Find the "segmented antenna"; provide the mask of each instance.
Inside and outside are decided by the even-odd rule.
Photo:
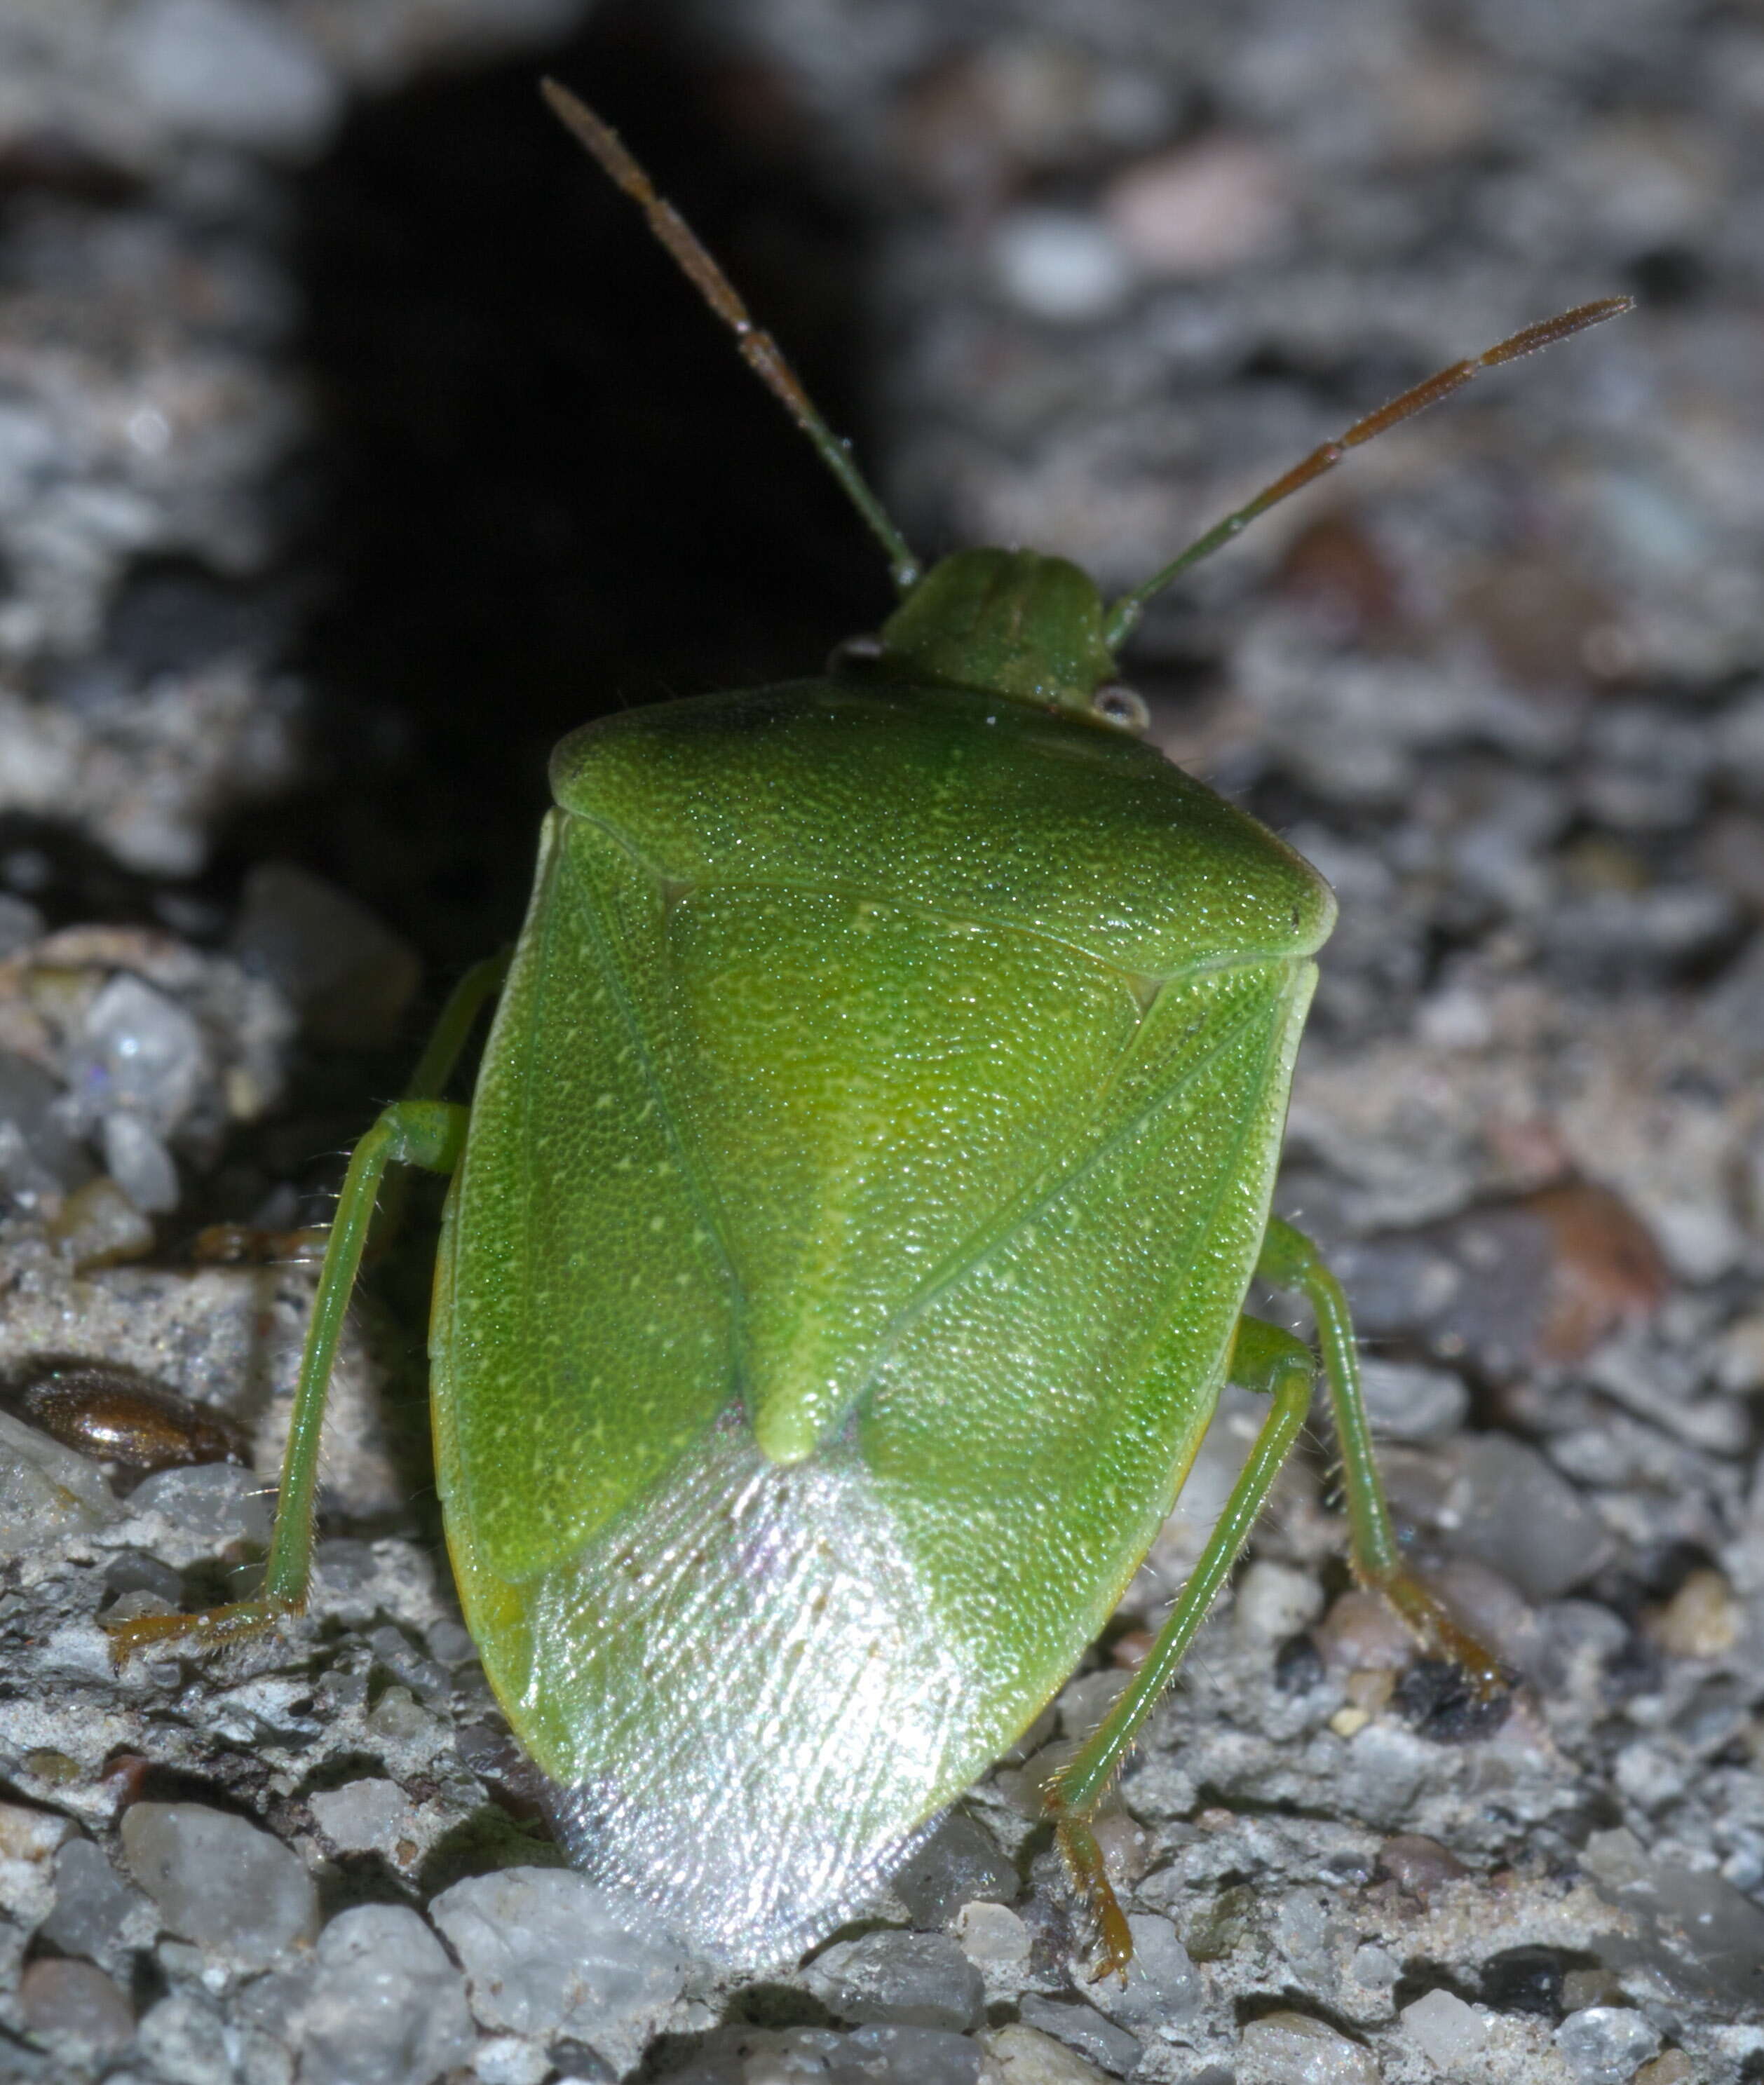
[[[1441,370],[1356,423],[1337,440],[1324,443],[1243,506],[1211,528],[1146,583],[1111,605],[1105,621],[1104,639],[1111,652],[1118,650],[1150,601],[1176,577],[1238,535],[1250,522],[1333,468],[1346,453],[1435,404],[1468,384],[1484,371],[1513,361],[1634,308],[1631,296],[1613,296],[1595,300],[1525,328],[1470,360],[1463,360]]]
[[[771,335],[755,324],[738,292],[674,206],[661,196],[616,133],[561,83],[546,78],[541,84],[544,96],[555,113],[618,188],[641,207],[654,234],[716,316],[731,329],[745,360],[784,406],[839,482],[886,554],[894,584],[903,596],[915,584],[921,571],[919,560],[853,463],[847,444],[828,427]]]

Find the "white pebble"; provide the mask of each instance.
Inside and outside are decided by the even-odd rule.
[[[1099,219],[1075,211],[1025,208],[1005,219],[993,236],[992,265],[1001,291],[1012,302],[1036,318],[1077,323],[1101,318],[1117,309],[1130,291],[1133,273],[1117,240]]]
[[[1311,1574],[1269,1559],[1259,1559],[1248,1566],[1237,1586],[1234,1618],[1239,1637],[1252,1641],[1279,1642],[1290,1637],[1317,1618],[1323,1607],[1323,1590]]]
[[[1439,2069],[1450,2075],[1486,2045],[1488,2025],[1481,2011],[1445,1989],[1436,1988],[1401,2009],[1401,2016],[1406,2033]]]

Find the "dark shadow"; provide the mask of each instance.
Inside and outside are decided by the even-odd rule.
[[[853,434],[863,239],[852,214],[816,178],[813,132],[776,79],[691,49],[665,11],[624,6],[560,49],[461,78],[440,79],[360,111],[300,191],[299,262],[308,312],[304,349],[323,416],[311,532],[324,595],[300,651],[317,699],[312,785],[298,800],[254,811],[229,837],[235,860],[289,853],[365,899],[444,969],[457,969],[513,932],[530,878],[549,747],[572,726],[627,705],[815,672],[832,641],[873,624],[888,603],[883,561],[810,450],[621,197],[542,108],[537,82],[548,70],[575,85],[622,130],[786,347],[833,423]]]

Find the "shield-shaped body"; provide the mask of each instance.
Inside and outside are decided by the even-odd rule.
[[[560,746],[533,902],[487,1048],[444,1235],[432,1331],[437,1459],[450,1548],[469,1622],[517,1737],[558,1788],[572,1853],[708,1952],[766,1960],[819,1937],[857,1906],[905,1845],[1032,1722],[1103,1624],[1171,1506],[1211,1415],[1265,1223],[1297,1042],[1333,900],[1303,860],[1141,742],[1089,723],[971,693],[827,680],[648,709],[583,729]]]

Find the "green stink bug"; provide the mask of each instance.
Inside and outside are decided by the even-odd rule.
[[[1301,857],[1140,741],[1115,657],[1150,595],[1354,447],[1490,367],[1610,316],[1622,299],[1583,306],[1439,374],[1325,445],[1112,607],[1076,566],[1026,550],[963,550],[924,573],[767,337],[610,131],[555,87],[552,105],[649,220],[836,473],[887,552],[902,602],[881,631],[811,680],[654,707],[583,728],[558,747],[531,907],[516,949],[461,986],[403,1100],[385,1111],[352,1157],[319,1280],[263,1595],[208,1614],[120,1624],[122,1644],[260,1629],[305,1600],[322,1399],[382,1175],[393,1159],[450,1174],[430,1331],[437,1472],[463,1611],[516,1735],[549,1781],[571,1852],[708,1953],[767,1961],[825,1935],[1039,1713],[1103,1625],[1175,1501],[1227,1378],[1269,1394],[1269,1416],[1190,1582],[1137,1677],[1048,1791],[1048,1810],[1100,1932],[1102,1968],[1123,1968],[1131,1945],[1088,1824],[1104,1788],[1206,1613],[1308,1412],[1317,1359],[1290,1335],[1243,1313],[1252,1277],[1301,1292],[1312,1306],[1345,1468],[1354,1569],[1486,1689],[1498,1671],[1402,1565],[1371,1460],[1344,1298],[1307,1240],[1269,1213],[1294,1059],[1334,900]],[[480,1005],[499,1004],[470,1107],[440,1098]]]

